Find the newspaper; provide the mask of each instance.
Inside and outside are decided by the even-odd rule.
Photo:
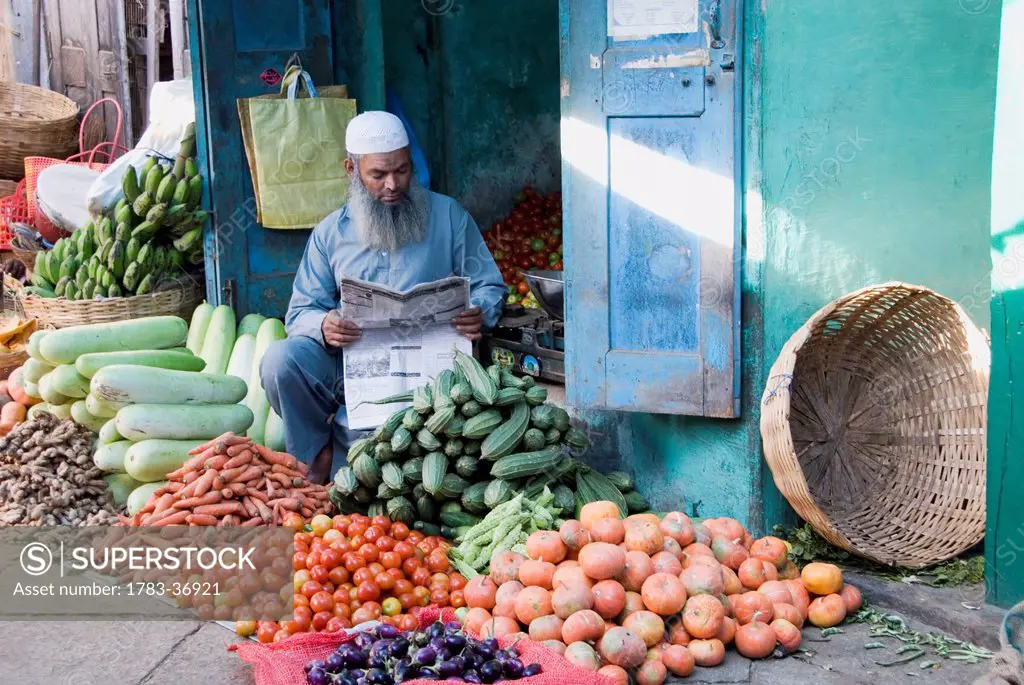
[[[379,405],[370,402],[408,391],[427,383],[445,369],[451,368],[455,348],[471,355],[471,342],[459,333],[450,322],[470,305],[470,290],[468,278],[452,277],[416,286],[404,293],[382,285],[354,279],[341,279],[340,314],[363,328],[362,339],[346,348],[343,356],[345,393],[348,425],[351,430],[367,430],[381,425],[387,417],[403,405],[398,403]]]

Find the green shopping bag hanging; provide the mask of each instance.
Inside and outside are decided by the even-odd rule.
[[[280,93],[237,100],[246,155],[253,182],[258,222],[266,228],[285,229],[311,228],[345,202],[349,183],[343,164],[346,156],[344,144],[346,126],[356,114],[356,101],[347,97],[345,86],[331,86],[317,90],[307,72],[294,65],[289,67],[282,81]],[[306,87],[306,97],[300,93],[300,83]]]

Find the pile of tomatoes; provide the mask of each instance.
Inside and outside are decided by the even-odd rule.
[[[261,642],[279,641],[299,632],[336,632],[370,620],[379,620],[403,630],[415,630],[418,626],[416,615],[420,608],[432,605],[459,607],[466,605],[463,590],[467,580],[451,568],[446,554],[450,544],[441,537],[428,537],[401,522],[393,522],[385,516],[369,517],[359,514],[333,516],[316,515],[306,524],[300,520],[288,519],[284,523],[294,528],[293,585],[294,612],[291,621],[236,622],[236,631],[243,635],[255,633]]]
[[[527,185],[515,198],[515,205],[507,217],[494,223],[484,234],[484,239],[502,274],[504,281],[509,287],[508,304],[520,303],[529,298],[529,288],[522,274],[529,269],[562,271],[563,267],[562,256],[562,209],[561,194],[557,192],[546,195],[541,194]]]

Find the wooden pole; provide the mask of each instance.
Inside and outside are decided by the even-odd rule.
[[[10,0],[0,0],[0,81],[15,81],[14,33],[13,14],[10,4]]]

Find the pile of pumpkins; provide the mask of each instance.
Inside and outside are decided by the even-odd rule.
[[[696,522],[678,511],[660,517],[647,513],[622,517],[615,503],[600,500],[583,506],[579,520],[566,520],[559,531],[538,531],[527,539],[524,555],[506,551],[492,557],[489,574],[471,579],[464,590],[468,609],[461,613],[467,634],[497,637],[522,633],[559,653],[575,665],[610,677],[624,685],[632,680],[641,685],[660,685],[668,675],[688,676],[696,666],[713,667],[724,662],[727,647],[732,644],[743,657],[758,659],[799,649],[804,622],[823,628],[835,626],[861,607],[861,592],[844,581],[838,566],[814,562],[799,570],[788,557],[788,544],[772,535],[755,540],[735,518],[718,518]]]

